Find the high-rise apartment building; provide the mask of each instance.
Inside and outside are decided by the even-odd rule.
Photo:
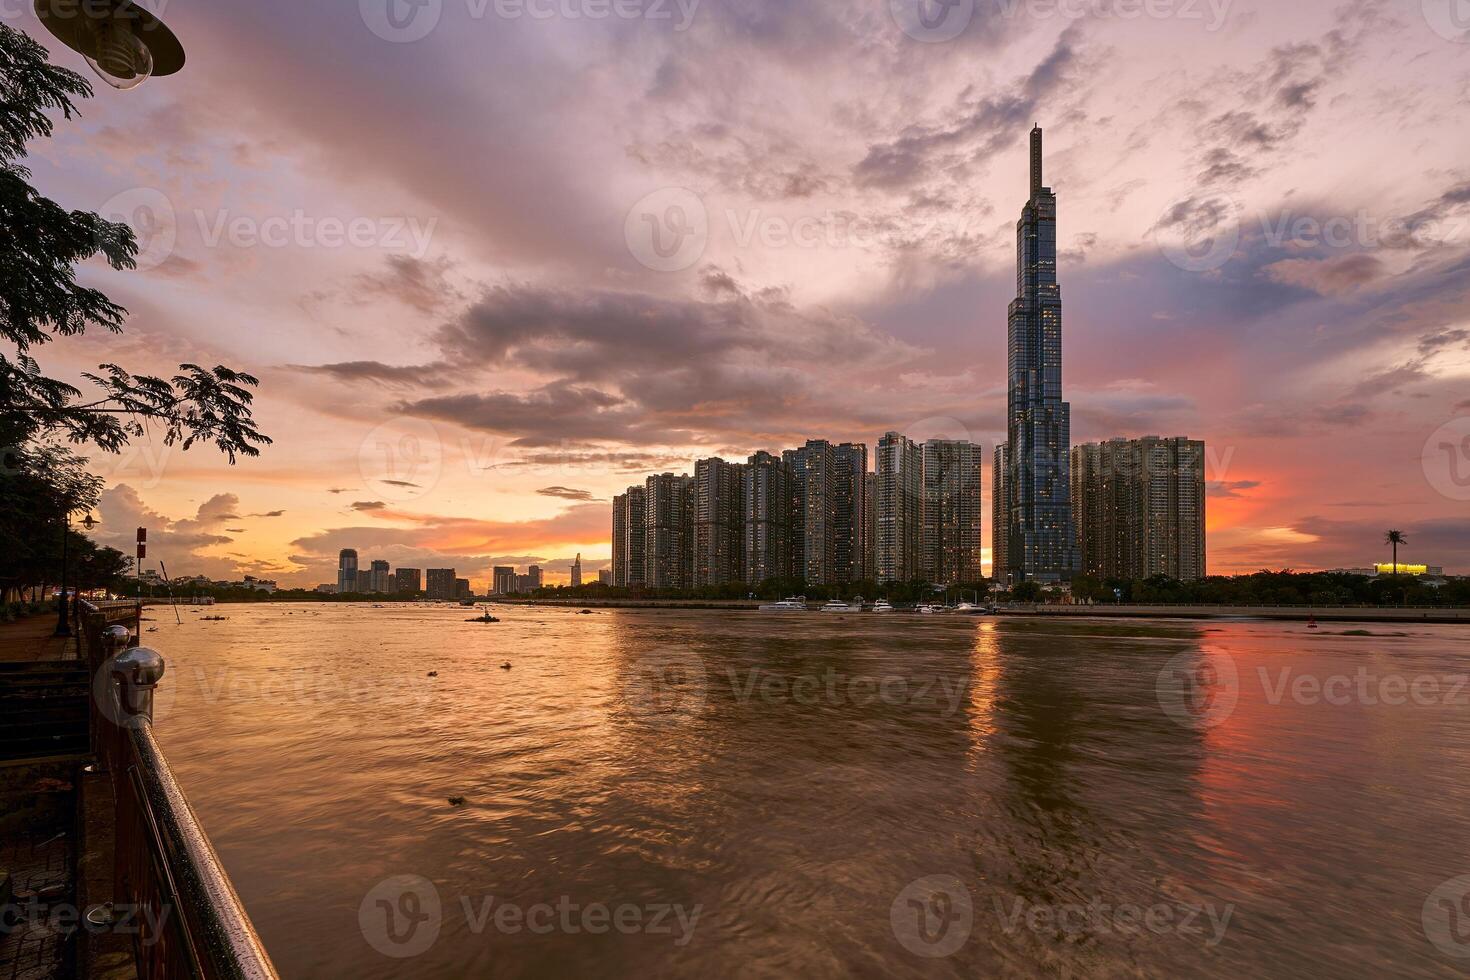
[[[682,589],[690,587],[692,579],[693,551],[693,480],[687,475],[664,474],[647,478],[645,486],[646,500],[646,529],[644,549],[644,582],[650,589]]]
[[[644,547],[647,530],[646,517],[646,487],[630,487],[625,493],[614,497],[613,512],[613,585],[624,588],[641,586],[644,582]]]
[[[390,565],[388,561],[376,560],[371,563],[370,572],[371,592],[379,594],[389,593]]]
[[[876,550],[876,580],[882,583],[909,581],[922,576],[922,453],[918,445],[899,433],[889,431],[879,441],[876,456],[877,537]]]
[[[834,448],[835,470],[833,484],[834,508],[833,582],[850,583],[863,580],[867,576],[865,560],[867,525],[866,481],[868,453],[866,444],[844,443]]]
[[[995,446],[992,473],[992,578],[999,583],[1006,583],[1009,568],[1008,555],[1010,509],[1009,504],[1009,447],[1004,442]]]
[[[455,569],[428,569],[426,575],[426,594],[429,599],[440,600],[452,600],[456,598],[456,586],[457,578]]]
[[[758,586],[765,581],[788,577],[790,564],[788,524],[791,509],[789,481],[789,467],[785,460],[766,452],[758,452],[750,458],[743,471],[744,493],[744,572],[747,585]]]
[[[1082,572],[1101,579],[1135,579],[1163,575],[1186,582],[1206,576],[1204,443],[1193,439],[1149,436],[1135,440],[1118,439],[1073,448],[1071,460],[1071,496]]]
[[[744,545],[745,495],[744,466],[716,458],[697,460],[693,482],[694,523],[693,528],[693,587],[700,588],[744,582]]]
[[[1075,564],[1069,476],[1070,406],[1062,399],[1062,299],[1057,277],[1057,198],[1043,182],[1043,131],[1038,127],[1031,132],[1030,197],[1017,224],[1017,296],[1008,310],[1008,424],[1009,470],[1006,485],[1009,506],[1007,556],[1009,579],[1015,581],[1059,582],[1070,577]]]
[[[423,591],[421,570],[414,568],[400,568],[395,571],[395,592],[402,594],[408,594],[413,595]]]
[[[357,592],[358,556],[357,551],[353,549],[342,549],[339,554],[338,590],[341,595]]]
[[[863,545],[864,555],[864,565],[863,580],[877,580],[876,546],[877,542],[877,477],[875,472],[867,472],[864,476],[864,508],[865,528]]]
[[[983,578],[982,543],[983,452],[980,447],[964,440],[930,440],[923,444],[922,574],[931,583],[949,585],[978,582]]]
[[[787,473],[787,566],[782,576],[797,581],[804,581],[806,572],[805,544],[806,504],[805,484],[806,480],[806,461],[802,450],[790,449],[782,452],[782,461]]]
[[[836,556],[838,463],[835,447],[826,440],[812,440],[799,449],[787,452],[791,462],[795,494],[793,513],[799,513],[798,527],[792,529],[792,544],[794,556],[799,554],[799,564],[794,563],[794,576],[811,585],[829,585],[838,581]]]

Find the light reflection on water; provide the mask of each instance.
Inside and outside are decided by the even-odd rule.
[[[284,975],[379,977],[889,972],[952,975],[1446,976],[1455,973],[1459,920],[1433,944],[1425,933],[1426,900],[1440,883],[1470,871],[1470,794],[1464,786],[1470,693],[1450,689],[1465,673],[1470,627],[1371,627],[1369,637],[1296,624],[1066,621],[720,613],[496,608],[501,625],[468,624],[460,608],[275,605],[215,607],[225,623],[157,610],[151,642],[169,659],[157,724],[161,741]],[[1421,682],[1396,705],[1396,678]]]

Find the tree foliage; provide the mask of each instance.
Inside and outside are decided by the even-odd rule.
[[[98,290],[77,282],[76,265],[100,254],[114,270],[134,269],[138,245],[128,225],[106,221],[95,213],[68,210],[39,194],[30,183],[31,173],[21,162],[29,141],[51,136],[56,112],[68,120],[78,111],[74,100],[90,97],[92,88],[80,75],[48,63],[46,49],[26,35],[0,24],[0,339],[14,351],[0,350],[0,446],[21,446],[31,440],[58,437],[114,453],[158,424],[165,444],[213,443],[234,462],[238,456],[255,456],[271,441],[255,427],[251,409],[257,378],[226,368],[183,364],[171,379],[135,374],[109,363],[84,376],[97,389],[89,395],[61,380],[46,376],[33,352],[59,337],[83,335],[90,327],[120,333],[128,312]]]

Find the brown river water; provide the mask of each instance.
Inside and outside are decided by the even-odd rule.
[[[1203,622],[1029,621],[990,618],[561,609],[495,606],[500,625],[468,624],[462,608],[271,604],[153,612],[147,641],[168,659],[155,725],[166,752],[284,977],[673,976],[1441,977],[1470,972],[1470,627]]]

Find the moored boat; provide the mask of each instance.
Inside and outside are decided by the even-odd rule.
[[[808,612],[806,597],[790,597],[777,602],[759,605],[759,611],[766,612],[787,613]]]

